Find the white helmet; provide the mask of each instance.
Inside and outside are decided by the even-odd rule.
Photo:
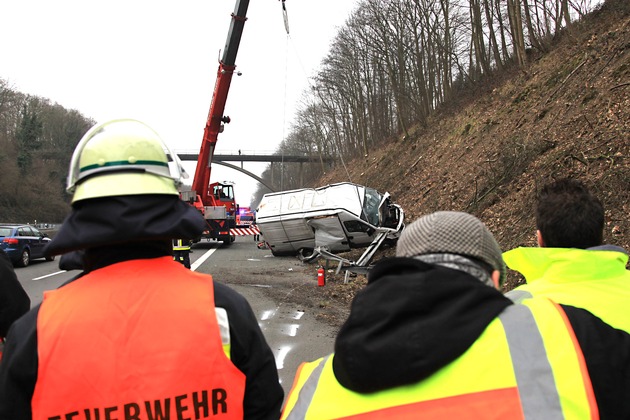
[[[85,134],[76,147],[71,160],[67,183],[67,191],[73,194],[72,203],[82,200],[101,197],[143,194],[156,194],[179,195],[178,189],[182,179],[187,176],[177,155],[172,152],[155,131],[140,121],[129,119],[119,119],[96,125]],[[176,170],[175,177],[171,174],[168,163],[167,151],[174,161]]]

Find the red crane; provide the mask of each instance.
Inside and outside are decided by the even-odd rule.
[[[218,134],[222,132],[225,124],[230,122],[230,117],[223,115],[232,78],[236,67],[235,62],[246,18],[249,0],[237,0],[222,57],[219,64],[212,100],[204,131],[203,137],[192,186],[195,195],[190,198],[191,203],[203,213],[208,228],[202,236],[208,239],[220,240],[227,244],[234,242],[234,236],[230,234],[230,229],[235,227],[235,219],[237,208],[235,200],[233,183],[221,182],[210,183],[211,165],[217,141]]]

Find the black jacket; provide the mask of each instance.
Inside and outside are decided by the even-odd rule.
[[[427,264],[413,258],[394,258],[377,263],[369,273],[367,286],[357,294],[353,301],[349,317],[341,329],[336,340],[333,367],[336,378],[343,386],[356,392],[368,393],[417,382],[429,376],[464,353],[481,334],[489,323],[507,307],[513,303],[498,291],[485,285],[465,272]],[[630,335],[609,326],[586,310],[561,304],[573,328],[584,355],[602,419],[625,419],[630,417]]]
[[[246,383],[244,411],[246,419],[279,419],[284,393],[279,381],[274,357],[260,329],[256,318],[248,302],[239,294],[224,284],[214,281],[215,295],[215,306],[224,308],[228,314],[231,343],[231,358],[236,367],[246,375]],[[37,327],[38,305],[15,323],[8,334],[3,360],[0,364],[0,420],[31,420],[31,402],[38,371],[37,344]],[[166,241],[161,244],[146,243],[131,245],[101,248],[98,253],[99,259],[90,258],[90,252],[86,254],[85,264],[93,270],[117,262],[139,258],[151,258],[169,255],[170,242]]]
[[[19,282],[11,262],[5,251],[0,249],[0,338],[5,337],[11,324],[30,309],[30,298]]]

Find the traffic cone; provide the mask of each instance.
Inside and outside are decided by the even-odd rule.
[[[325,271],[323,267],[319,267],[317,271],[317,274],[318,286],[325,286]]]

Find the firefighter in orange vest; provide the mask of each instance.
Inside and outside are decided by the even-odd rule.
[[[523,304],[514,304],[498,290],[506,272],[499,246],[487,228],[474,216],[460,212],[438,212],[423,217],[405,228],[397,244],[396,258],[380,261],[368,272],[368,285],[355,296],[349,317],[336,338],[334,354],[300,366],[281,418],[289,420],[346,418],[363,419],[564,419],[630,418],[630,334],[613,328],[583,309],[556,304],[547,299],[529,299]]]
[[[166,146],[151,128],[136,120],[116,120],[97,125],[88,131],[78,144],[72,157],[68,180],[68,190],[73,193],[72,210],[46,251],[49,256],[84,249],[81,264],[83,272],[70,282],[55,290],[45,292],[42,303],[13,324],[7,337],[4,358],[0,366],[0,420],[103,419],[215,419],[278,419],[284,394],[279,382],[274,357],[246,300],[230,288],[214,281],[211,276],[186,269],[172,258],[171,239],[196,237],[204,230],[205,222],[199,212],[179,198],[177,186],[184,172],[175,154],[175,175],[169,169]]]

